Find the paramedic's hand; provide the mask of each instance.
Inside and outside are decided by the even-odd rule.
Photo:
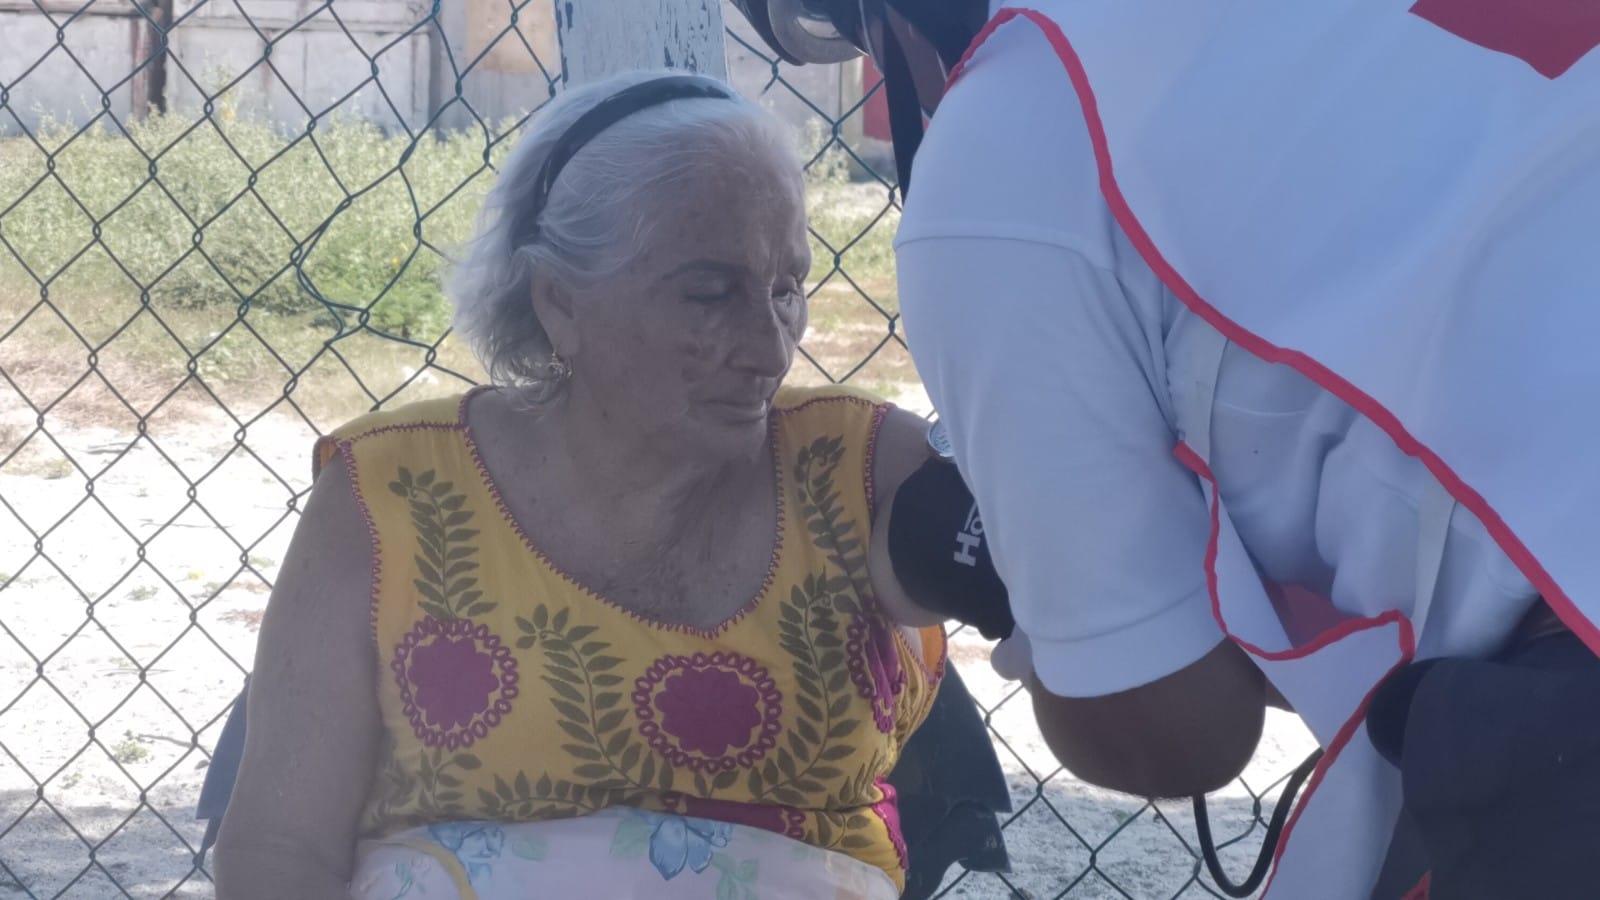
[[[1033,673],[1033,664],[1031,644],[1023,631],[1016,629],[1011,636],[997,644],[991,652],[990,662],[996,673],[1007,680],[1030,681]]]

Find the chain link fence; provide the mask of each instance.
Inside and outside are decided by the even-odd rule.
[[[217,734],[252,658],[255,631],[309,481],[312,438],[364,410],[459,391],[482,373],[449,331],[439,275],[526,117],[559,89],[550,0],[230,0],[0,0],[0,897],[211,897],[194,805]],[[807,160],[813,238],[812,321],[795,380],[850,381],[925,412],[928,408],[899,332],[890,240],[898,218],[885,147],[874,140],[876,81],[861,65],[799,70],[769,60],[730,10],[729,54],[733,81],[794,124]],[[1012,874],[950,873],[941,897],[1220,897],[1201,866],[1187,801],[1150,804],[1083,785],[1057,766],[1039,739],[1020,688],[991,674],[983,642],[957,632],[951,650],[989,723],[1016,805],[1006,822]],[[1277,786],[1311,743],[1291,717],[1274,718],[1252,769],[1211,804],[1225,862],[1242,874],[1253,860]]]

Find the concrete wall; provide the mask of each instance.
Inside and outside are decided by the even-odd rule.
[[[268,118],[287,132],[304,131],[312,117],[336,113],[368,119],[386,129],[423,128],[429,115],[430,29],[417,27],[425,21],[430,4],[424,0],[342,0],[329,6],[315,0],[240,0],[223,4],[211,0],[177,0],[168,69],[168,105],[172,111],[190,114],[202,110],[207,98],[225,86],[238,114]]]
[[[0,0],[0,86],[9,86],[0,115],[0,134],[18,134],[24,128],[32,132],[44,117],[80,125],[107,111],[119,119],[143,113],[147,91],[146,73],[135,73],[136,61],[150,57],[147,24],[130,2],[96,3],[70,22],[57,40],[58,23],[65,23],[83,4],[78,0],[42,0],[43,13],[33,0]]]
[[[366,118],[389,130],[471,127],[520,115],[549,98],[560,64],[552,0],[533,0],[520,8],[513,25],[511,0],[444,0],[437,20],[429,20],[431,0],[199,0],[173,0],[174,23],[165,65],[165,98],[171,111],[194,116],[226,85],[229,104],[238,115],[266,118],[288,133],[304,131],[313,116],[350,115]],[[56,26],[82,7],[82,0],[42,0],[45,14],[30,0],[0,0],[0,85],[15,83],[0,114],[0,134],[34,127],[42,114],[81,124],[106,109],[120,120],[146,112],[157,36],[131,0],[97,0],[68,24],[58,45]],[[860,95],[860,65],[783,67],[777,80],[772,65],[735,39],[726,44],[729,78],[739,90],[761,101],[801,132],[819,133]],[[755,48],[763,46],[731,4],[724,4],[724,20],[736,35]],[[847,122],[842,132],[853,144],[861,138],[860,113]]]

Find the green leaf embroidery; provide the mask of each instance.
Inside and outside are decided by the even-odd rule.
[[[821,738],[811,720],[807,718],[796,718],[795,723],[796,729],[798,734],[804,741],[815,744],[820,742]]]
[[[833,826],[826,815],[816,817],[814,821],[817,828],[818,838],[819,842],[826,847],[834,844]]]
[[[839,668],[831,673],[827,680],[827,687],[830,692],[839,692],[844,690],[848,683],[848,678],[849,674],[847,669]]]
[[[622,753],[617,766],[626,773],[634,767],[642,753],[642,745],[638,744],[630,744]]]
[[[584,698],[582,692],[569,681],[573,679],[547,676],[544,680],[549,687],[557,694],[569,701],[576,703],[583,702]]]
[[[789,747],[795,758],[804,761],[808,759],[810,755],[805,741],[797,731],[792,731],[788,733]]]
[[[592,744],[596,741],[594,737],[589,731],[570,721],[566,720],[559,720],[558,724],[565,732],[576,740],[586,744]]]
[[[584,678],[574,669],[552,663],[550,667],[550,674],[547,678],[548,682],[560,681],[572,685],[584,685]],[[573,700],[581,700],[581,694]]]
[[[806,697],[798,695],[796,695],[795,699],[802,712],[811,719],[820,721],[825,718],[820,707]]]
[[[627,744],[630,736],[629,732],[625,730],[620,730],[615,732],[607,742],[605,748],[605,753],[610,756],[615,756],[621,753],[623,749]],[[620,717],[621,711],[615,713]]]
[[[495,602],[481,600],[481,591],[473,591],[478,579],[466,574],[480,567],[472,558],[479,548],[467,543],[479,533],[471,529],[458,528],[473,518],[474,512],[466,507],[466,494],[453,493],[451,482],[435,482],[435,471],[429,470],[413,477],[404,467],[399,467],[397,480],[390,484],[391,491],[408,498],[420,552],[413,557],[417,576],[412,582],[424,599],[418,605],[432,618],[453,619],[485,614],[498,606]]]
[[[590,719],[588,711],[572,703],[552,698],[551,704],[567,719],[585,726],[590,725]]]

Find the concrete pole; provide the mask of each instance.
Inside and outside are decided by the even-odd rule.
[[[670,68],[696,72],[725,80],[727,72],[721,0],[554,0],[565,82],[572,84],[588,83],[624,71],[645,68]]]

